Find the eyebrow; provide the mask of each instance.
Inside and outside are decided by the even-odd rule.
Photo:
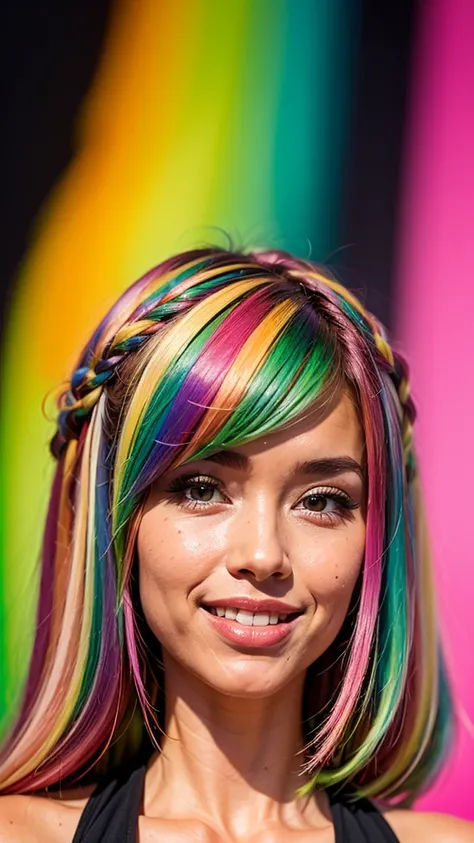
[[[298,462],[292,469],[291,474],[293,477],[303,475],[321,478],[332,475],[336,475],[347,472],[355,472],[364,482],[366,475],[364,468],[354,459],[348,456],[338,456]],[[249,469],[250,465],[250,459],[242,454],[228,450],[223,450],[206,456],[204,460],[216,463],[222,466],[244,471]]]

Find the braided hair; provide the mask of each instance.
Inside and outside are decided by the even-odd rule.
[[[124,318],[115,335],[109,338],[104,344],[99,330],[93,337],[71,378],[69,389],[61,394],[59,401],[58,429],[51,443],[52,454],[58,459],[67,442],[72,439],[77,439],[84,424],[89,418],[106,385],[111,382],[123,362],[132,354],[140,349],[170,320],[182,313],[206,293],[206,284],[199,285],[194,277],[191,289],[186,284],[182,290],[179,285],[166,295],[160,288],[129,315],[125,310]],[[265,271],[278,276],[297,280],[307,296],[314,290],[336,293],[346,312],[356,323],[372,346],[379,363],[389,375],[396,395],[407,475],[413,476],[415,468],[412,450],[413,428],[416,412],[410,389],[408,364],[402,354],[390,346],[386,330],[380,321],[365,309],[361,303],[349,290],[312,264],[280,251],[233,255],[216,250],[213,254],[214,269],[218,269],[220,263],[226,264],[232,256],[237,263],[232,268],[248,278]],[[206,249],[185,254],[195,272],[199,271],[199,262],[209,254]],[[91,346],[95,339],[97,347]],[[224,273],[222,280],[227,281]]]

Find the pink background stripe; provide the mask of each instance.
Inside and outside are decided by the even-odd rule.
[[[412,98],[406,168],[405,196],[401,214],[401,233],[397,325],[396,333],[412,362],[412,384],[419,411],[416,437],[432,532],[441,617],[462,718],[459,745],[452,764],[445,770],[435,788],[419,804],[419,808],[449,812],[474,820],[474,660],[473,649],[474,627],[474,181],[474,3],[470,0],[431,0],[423,6]]]

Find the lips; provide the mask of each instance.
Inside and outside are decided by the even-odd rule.
[[[271,598],[258,599],[241,596],[226,598],[220,598],[216,600],[203,600],[202,605],[206,608],[228,607],[232,608],[245,610],[253,613],[264,612],[283,614],[298,614],[303,613],[304,609],[289,603]]]
[[[281,642],[290,636],[304,610],[284,602],[271,599],[258,600],[241,597],[235,598],[223,598],[213,601],[207,601],[201,605],[213,626],[220,635],[230,642],[244,647],[257,648],[268,647]]]

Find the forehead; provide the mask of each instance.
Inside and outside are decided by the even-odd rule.
[[[231,449],[244,455],[253,461],[262,459],[283,461],[287,463],[296,462],[302,459],[348,455],[362,463],[365,441],[354,398],[348,393],[344,392],[329,407],[312,411],[283,429],[265,435],[248,444]]]

